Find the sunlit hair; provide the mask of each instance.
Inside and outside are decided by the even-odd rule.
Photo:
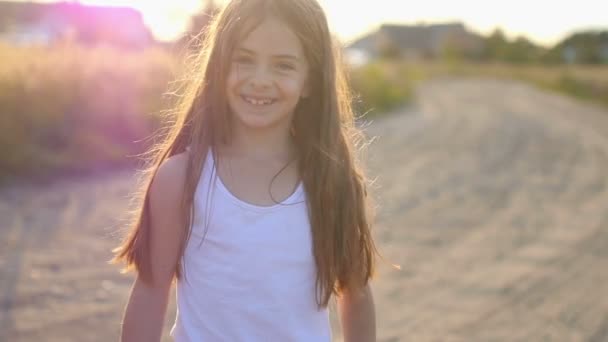
[[[233,50],[241,40],[267,17],[272,16],[287,24],[299,38],[310,67],[310,96],[300,100],[296,108],[293,121],[294,139],[297,150],[299,171],[305,188],[313,239],[313,253],[317,269],[316,290],[317,305],[327,307],[332,294],[340,295],[344,289],[360,289],[373,277],[377,252],[371,234],[372,204],[366,190],[369,183],[360,165],[359,156],[365,141],[363,134],[355,125],[350,93],[341,63],[340,50],[333,42],[323,10],[315,0],[233,0],[228,2],[213,20],[204,36],[194,73],[176,109],[175,116],[164,137],[150,152],[150,164],[142,191],[143,198],[129,232],[122,244],[115,249],[114,262],[126,261],[125,271],[135,268],[143,281],[151,281],[151,265],[149,245],[149,216],[148,193],[153,176],[163,161],[171,156],[184,152],[187,146],[191,145],[181,211],[186,222],[182,228],[186,234],[179,251],[182,256],[192,228],[193,198],[210,145],[217,161],[220,157],[215,147],[231,141],[231,117],[226,94],[226,80],[232,59]],[[178,279],[183,276],[180,271],[181,257],[174,274]]]

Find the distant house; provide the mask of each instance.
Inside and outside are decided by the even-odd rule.
[[[604,64],[608,64],[608,42],[602,46],[600,47],[599,52],[600,59]]]
[[[378,30],[358,39],[347,46],[347,55],[357,59],[359,63],[366,59],[371,59],[383,56],[389,56],[410,59],[431,59],[438,58],[451,50],[473,56],[480,53],[483,47],[483,37],[468,31],[462,23],[444,23],[446,24],[422,25],[382,25]]]
[[[572,64],[576,62],[577,56],[577,51],[575,47],[573,46],[565,46],[562,51],[562,59],[565,63],[570,64]]]
[[[585,49],[585,47],[569,45],[563,47],[562,52],[562,61],[568,64],[572,64],[584,62],[589,62],[589,59],[592,59],[594,63],[608,64],[608,42],[604,43],[599,43],[595,50],[596,54],[591,53],[587,52],[591,49],[590,43]]]
[[[91,45],[103,43],[129,48],[137,48],[146,46],[154,41],[150,31],[145,25],[141,15],[137,10],[127,7],[84,6],[77,3],[40,3],[0,2],[0,40],[19,45],[29,45],[36,44],[51,45],[68,39]]]
[[[552,52],[557,56],[559,61],[569,64],[583,63],[598,64],[608,64],[608,31],[589,30],[576,32],[570,35],[557,44],[552,48]]]

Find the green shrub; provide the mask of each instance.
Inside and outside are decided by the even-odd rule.
[[[351,73],[351,85],[357,100],[355,107],[358,113],[369,113],[369,115],[375,115],[392,110],[407,103],[411,99],[412,93],[412,83],[413,79],[409,79],[404,67],[393,63],[386,63],[373,63],[354,69]]]
[[[159,112],[163,107],[163,94],[167,89],[168,82],[173,78],[176,62],[168,53],[159,49],[125,52],[105,47],[91,48],[67,46],[53,48],[0,46],[0,54],[3,62],[0,67],[0,153],[3,157],[0,162],[0,177],[17,174],[35,174],[67,168],[85,168],[108,162],[112,163],[124,160],[126,156],[140,152],[145,148],[143,140],[157,126]]]

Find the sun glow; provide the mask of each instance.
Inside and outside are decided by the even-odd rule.
[[[489,2],[481,3],[476,0],[464,0],[453,2],[442,0],[428,0],[414,4],[402,1],[388,0],[361,1],[345,0],[318,0],[325,10],[329,21],[331,30],[345,41],[351,40],[375,28],[382,23],[393,23],[414,24],[422,22],[431,23],[447,21],[460,21],[466,24],[470,29],[486,35],[499,26],[508,36],[525,35],[538,43],[551,44],[564,37],[575,30],[594,28],[606,28],[605,14],[608,10],[608,2],[596,0],[579,0],[575,2],[544,0],[531,1],[527,0],[514,0],[507,2]],[[176,38],[188,27],[190,16],[201,10],[209,0],[171,0],[163,1],[141,0],[79,0],[83,4],[110,6],[127,6],[137,9],[142,13],[144,21],[158,40],[169,40]],[[228,0],[212,0],[220,6]],[[34,0],[44,2],[54,2],[59,0]]]
[[[202,0],[182,0],[164,1],[134,0],[81,0],[80,3],[87,5],[112,6],[127,6],[136,9],[142,14],[144,22],[149,28],[157,39],[162,40],[173,40],[186,30],[189,23],[190,16],[203,8],[206,2]]]

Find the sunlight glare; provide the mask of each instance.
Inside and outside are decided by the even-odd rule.
[[[179,0],[156,2],[158,1],[134,0],[80,0],[82,4],[105,6],[126,6],[131,7],[141,12],[145,23],[150,29],[156,38],[160,40],[170,40],[176,38],[187,29],[191,15],[204,7],[205,1],[201,0]]]

